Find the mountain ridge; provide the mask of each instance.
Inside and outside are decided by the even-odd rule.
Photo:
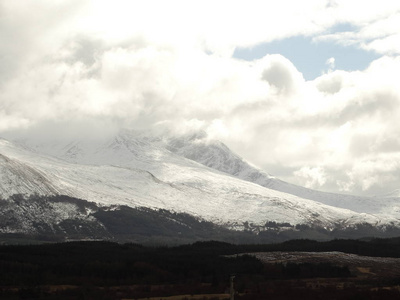
[[[189,135],[189,137],[174,138],[172,141],[167,141],[167,146],[170,150],[183,156],[220,171],[228,173],[241,179],[255,183],[267,188],[291,194],[303,198],[319,202],[328,205],[348,209],[362,213],[376,213],[379,206],[375,205],[377,201],[384,202],[393,202],[387,205],[392,206],[394,202],[398,202],[399,192],[395,191],[387,195],[370,197],[341,194],[319,191],[299,186],[283,181],[256,167],[249,163],[239,156],[231,151],[226,145],[219,141],[214,141],[210,143],[204,136],[199,139]],[[237,167],[233,169],[228,167],[233,165]],[[225,158],[225,161],[221,162],[221,158]]]
[[[399,213],[389,206],[375,214],[330,206],[322,203],[271,189],[237,177],[259,172],[239,156],[233,153],[223,143],[210,141],[206,144],[195,138],[193,143],[187,140],[171,139],[165,136],[153,135],[129,131],[125,131],[102,142],[76,141],[46,145],[25,141],[22,146],[0,139],[0,154],[24,166],[29,174],[42,174],[54,189],[52,193],[96,202],[103,206],[116,205],[126,205],[130,207],[147,207],[153,209],[166,209],[180,213],[186,213],[234,229],[244,229],[244,223],[262,227],[269,222],[300,224],[324,228],[353,227],[359,224],[369,224],[373,226],[399,225]],[[0,160],[0,166],[11,175],[1,177],[0,188],[2,198],[29,191],[30,188],[18,190],[12,176],[16,171],[4,160]],[[51,194],[48,190],[36,190],[32,184],[30,192],[46,195]],[[236,170],[236,175],[226,173],[227,170]],[[392,209],[392,214],[385,214],[385,209]],[[32,181],[38,186],[40,182],[33,177]],[[275,179],[265,172],[267,178]],[[216,170],[216,165],[222,170]],[[29,186],[30,181],[23,186]],[[35,171],[30,173],[26,169]]]

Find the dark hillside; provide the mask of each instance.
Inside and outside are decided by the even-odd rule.
[[[335,299],[330,295],[353,295],[357,292],[368,294],[372,287],[376,288],[375,294],[388,300],[379,287],[400,285],[399,277],[383,277],[376,279],[372,277],[359,277],[359,270],[350,265],[344,265],[336,261],[289,263],[279,262],[266,264],[251,255],[237,255],[242,253],[292,251],[338,251],[366,255],[400,257],[400,238],[367,241],[345,240],[337,240],[326,242],[317,242],[309,240],[298,240],[272,245],[235,245],[223,242],[197,242],[193,244],[174,247],[146,247],[136,244],[120,244],[109,242],[79,242],[18,246],[0,246],[0,298],[5,299],[17,299],[21,298],[34,299],[73,299],[79,298],[92,299],[139,298],[174,295],[195,294],[218,294],[226,292],[231,274],[236,274],[235,283],[238,299],[263,299],[268,295],[281,295],[285,291],[286,295],[293,295],[297,292],[313,297],[327,293],[327,288],[333,289],[331,294],[327,294],[325,299]],[[399,292],[395,289],[390,289],[385,292],[389,297],[399,297]],[[305,286],[318,282],[320,287],[314,291],[305,290]],[[337,290],[336,286],[341,282],[346,282],[347,289]]]

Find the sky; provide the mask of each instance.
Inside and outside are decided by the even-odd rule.
[[[177,134],[199,130],[205,130],[211,138],[220,140],[248,161],[285,181],[319,190],[362,195],[382,195],[400,188],[400,2],[387,0],[375,1],[343,0],[219,1],[51,0],[0,0],[0,136],[9,137],[25,135],[51,139],[62,137],[110,135],[122,128],[146,129],[169,128]]]

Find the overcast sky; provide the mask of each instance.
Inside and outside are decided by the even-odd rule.
[[[283,180],[320,190],[367,195],[387,193],[400,187],[400,1],[368,1],[350,0],[211,1],[57,0],[0,0],[0,136],[8,136],[22,132],[45,132],[51,139],[54,135],[105,134],[122,127],[143,129],[168,126],[181,132],[201,129],[225,143],[244,158]]]

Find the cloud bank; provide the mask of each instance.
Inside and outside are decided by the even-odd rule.
[[[226,143],[246,159],[285,180],[318,189],[361,194],[378,194],[397,189],[400,176],[399,91],[400,65],[398,32],[400,16],[400,6],[393,1],[380,1],[379,5],[357,1],[281,1],[272,5],[259,1],[238,2],[226,1],[147,1],[143,2],[127,1],[19,1],[4,0],[0,6],[0,134],[10,136],[25,132],[45,136],[103,135],[123,127],[146,129],[162,125],[181,130],[202,129]],[[343,43],[381,54],[367,69],[350,72],[335,69],[334,54],[327,63],[328,71],[314,80],[308,82],[289,60],[280,55],[266,55],[261,59],[245,61],[231,57],[236,47],[252,47],[261,43],[300,35],[312,37],[315,42]],[[341,24],[351,24],[354,30],[330,34],[330,29]]]

